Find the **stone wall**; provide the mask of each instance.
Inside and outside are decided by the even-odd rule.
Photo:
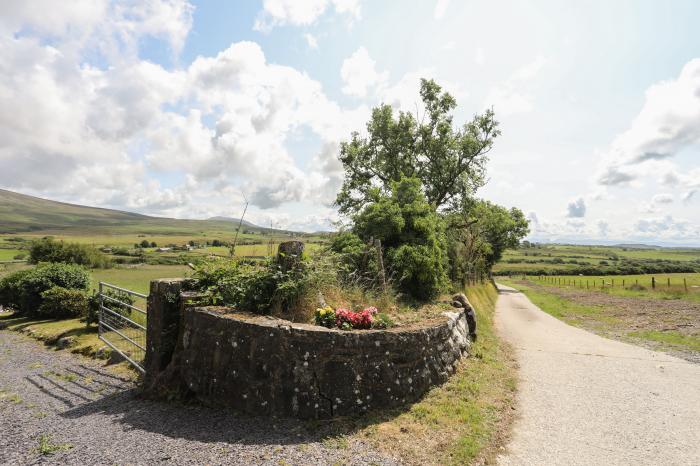
[[[170,368],[167,382],[171,387],[179,387],[204,402],[229,406],[248,413],[306,418],[324,418],[361,413],[371,409],[399,406],[416,400],[431,387],[444,381],[454,372],[457,363],[469,346],[468,328],[464,313],[447,313],[442,320],[415,328],[361,331],[342,331],[243,313],[233,313],[230,309],[206,307],[183,307],[181,337]]]

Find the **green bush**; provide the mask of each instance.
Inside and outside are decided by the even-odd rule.
[[[434,298],[446,285],[445,265],[443,252],[436,244],[428,245],[417,245],[405,244],[389,251],[388,258],[392,268],[400,274],[398,278],[400,288],[409,295],[420,300],[428,300]]]
[[[353,230],[361,240],[380,239],[384,250],[386,273],[397,283],[399,290],[411,297],[422,300],[433,299],[447,284],[447,257],[444,222],[427,201],[422,191],[420,180],[413,178],[402,178],[401,181],[393,183],[391,196],[378,194],[376,200],[355,216]]]
[[[330,251],[337,255],[338,271],[340,276],[346,284],[356,284],[368,288],[372,288],[378,286],[379,269],[376,249],[367,244],[356,234],[352,232],[340,232],[333,237],[330,244]]]
[[[76,264],[92,268],[106,268],[111,266],[111,262],[109,258],[102,254],[92,246],[75,243],[68,243],[61,241],[57,241],[52,238],[48,237],[40,240],[33,241],[30,248],[29,257],[29,262],[33,264],[44,262]]]
[[[86,269],[74,264],[50,263],[40,265],[31,269],[15,272],[0,279],[0,304],[30,315],[36,314],[44,300],[42,293],[55,287],[59,287],[74,290],[87,290],[90,283],[90,276]]]
[[[319,255],[311,258],[304,258],[297,267],[284,271],[275,260],[259,262],[240,260],[218,260],[205,263],[195,273],[200,289],[209,291],[212,305],[232,305],[240,310],[263,314],[273,314],[289,318],[308,311],[312,307],[309,302],[316,298],[316,293],[328,286],[337,284],[337,264],[332,256]]]
[[[81,316],[88,326],[97,323],[99,318],[100,302],[102,301],[105,307],[118,314],[128,317],[132,314],[132,309],[128,306],[134,304],[134,298],[128,293],[108,288],[103,291],[104,298],[101,301],[99,293],[95,293],[87,298],[87,305]]]
[[[23,302],[25,279],[32,273],[32,269],[28,269],[26,270],[22,270],[12,273],[0,278],[0,305],[17,310],[19,310]]]
[[[59,286],[55,286],[41,293],[42,302],[38,309],[38,314],[43,317],[57,319],[78,317],[87,314],[88,308],[88,298],[87,294],[84,290],[74,289],[67,289]]]

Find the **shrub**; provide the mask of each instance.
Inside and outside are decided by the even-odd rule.
[[[37,313],[43,317],[56,319],[77,317],[85,315],[88,309],[88,296],[84,290],[74,289],[67,289],[59,286],[55,286],[41,293],[42,301]]]
[[[68,243],[47,237],[40,240],[33,241],[30,248],[29,257],[29,262],[35,264],[42,262],[46,262],[76,264],[94,268],[105,268],[111,266],[111,261],[92,246],[75,243]]]
[[[79,290],[87,290],[90,283],[90,274],[82,267],[74,264],[50,263],[40,265],[32,269],[15,272],[2,278],[0,282],[0,304],[13,308],[23,313],[32,314],[36,313],[43,301],[42,293],[54,287]]]
[[[444,257],[441,250],[435,245],[409,245],[405,244],[388,253],[393,269],[399,271],[400,288],[415,298],[422,300],[428,300],[438,295],[445,283]]]
[[[318,255],[302,260],[298,266],[289,270],[283,270],[275,260],[260,262],[241,260],[232,260],[208,262],[199,268],[195,274],[200,288],[210,292],[212,304],[230,305],[242,310],[262,314],[272,314],[291,319],[298,317],[306,319],[310,317],[307,310],[313,309],[311,302],[315,300],[318,292],[328,286],[337,285],[337,270],[332,256]]]
[[[368,288],[378,286],[379,269],[377,258],[376,250],[368,245],[356,234],[352,232],[341,232],[333,237],[330,244],[330,250],[337,254],[338,271],[341,277],[346,284],[353,283]]]
[[[131,295],[127,293],[117,290],[113,290],[108,288],[102,292],[105,297],[103,300],[104,306],[116,313],[127,317],[131,315],[132,309],[128,305],[133,305],[135,301]],[[95,293],[87,298],[87,305],[84,312],[81,316],[88,326],[97,323],[99,318],[100,302],[101,302],[99,293]]]
[[[15,260],[24,260],[27,256],[27,254],[23,253],[21,253],[16,255],[12,258]]]
[[[380,239],[385,249],[386,265],[391,274],[398,279],[398,288],[411,297],[423,300],[434,298],[447,283],[447,264],[446,243],[443,222],[426,199],[421,189],[420,181],[415,178],[404,178],[400,181],[393,183],[391,196],[379,195],[377,201],[369,205],[354,218],[355,224],[353,231],[362,239],[367,241],[371,238]]]
[[[17,310],[20,310],[23,299],[24,282],[28,275],[32,273],[31,269],[17,271],[5,276],[0,279],[0,305]]]

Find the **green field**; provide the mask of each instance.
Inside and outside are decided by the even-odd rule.
[[[0,249],[0,261],[7,261],[14,260],[15,256],[19,254],[27,254],[27,250],[13,249]]]
[[[161,278],[178,278],[191,276],[193,272],[189,267],[177,265],[172,266],[164,265],[140,265],[133,267],[117,267],[110,269],[97,269],[91,271],[93,288],[97,288],[99,281],[105,282],[134,291],[144,294],[148,294],[150,281]]]
[[[686,274],[660,274],[601,276],[562,275],[546,276],[525,276],[527,280],[544,287],[548,287],[596,291],[603,292],[617,296],[642,297],[661,299],[683,299],[691,301],[700,301],[700,273],[690,273]],[[520,279],[524,276],[513,275],[515,279]]]
[[[700,271],[700,248],[671,248],[610,246],[546,245],[525,243],[526,245],[514,250],[507,250],[494,268],[494,273],[500,275],[525,273],[529,275],[552,274],[615,275],[628,274],[672,272],[686,272]]]

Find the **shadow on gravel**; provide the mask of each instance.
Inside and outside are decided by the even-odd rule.
[[[111,417],[113,421],[123,424],[130,430],[140,430],[160,434],[168,437],[208,443],[225,443],[251,445],[290,445],[317,442],[343,435],[349,435],[368,426],[389,420],[399,415],[408,408],[378,412],[355,418],[342,418],[320,421],[306,421],[250,416],[225,409],[220,409],[194,404],[169,403],[140,399],[138,389],[131,389],[103,397],[103,398],[76,406],[60,414],[63,417],[76,420],[86,416],[103,415]]]

